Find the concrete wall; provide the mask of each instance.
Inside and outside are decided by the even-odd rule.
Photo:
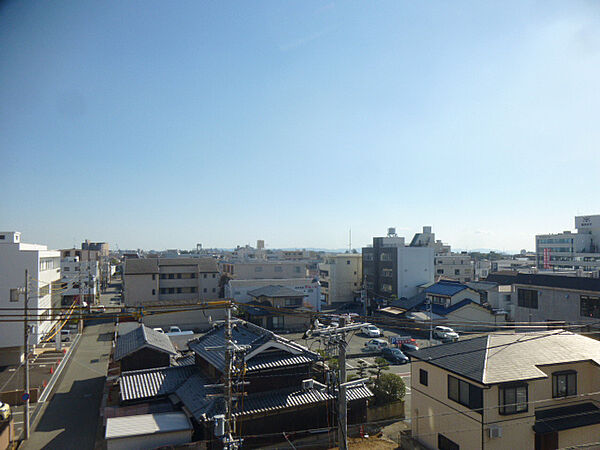
[[[319,271],[322,273],[326,272],[328,274],[320,278],[327,283],[327,287],[323,286],[322,291],[328,304],[343,302],[349,302],[354,300],[354,292],[361,288],[362,280],[362,255],[358,254],[339,254],[341,255],[328,256],[325,263],[319,264]]]
[[[224,273],[228,273],[234,279],[275,279],[298,278],[306,278],[307,274],[306,261],[290,262],[278,261],[276,262],[244,262],[222,263],[221,266]],[[228,272],[231,269],[233,273]]]
[[[191,442],[192,434],[192,430],[183,430],[174,432],[153,434],[106,440],[107,450],[144,450],[164,446],[168,446],[184,444]]]
[[[183,330],[193,330],[208,331],[213,325],[213,321],[221,320],[225,319],[225,309],[207,309],[205,310],[196,310],[157,314],[157,315],[145,315],[142,320],[145,325],[152,328],[156,327],[160,327],[167,330],[171,326],[178,326]]]
[[[404,297],[409,298],[418,293],[417,286],[434,281],[434,249],[429,247],[398,247],[398,271],[397,275],[398,289],[398,298]]]

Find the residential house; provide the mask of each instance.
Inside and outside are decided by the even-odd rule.
[[[243,309],[251,322],[271,330],[305,331],[311,325],[311,316],[314,311],[309,303],[305,301],[306,295],[299,291],[284,286],[276,285],[270,285],[259,288],[247,293],[256,300],[248,303],[249,306]]]
[[[314,278],[291,278],[289,279],[256,279],[244,280],[232,279],[228,281],[224,288],[224,294],[225,298],[229,298],[241,303],[245,303],[255,300],[249,293],[249,292],[262,287],[270,285],[278,285],[288,287],[305,294],[305,301],[309,303],[314,311],[321,311],[321,287],[318,280]]]
[[[302,278],[308,278],[306,261],[224,261],[220,263],[221,272],[230,278],[239,280],[262,279],[279,279]]]
[[[140,323],[136,328],[126,333],[119,335],[117,339],[113,359],[116,362],[120,362],[121,371],[129,371],[170,366],[171,358],[178,355],[170,339],[166,334],[159,332],[147,327]]]
[[[596,445],[600,434],[600,341],[562,330],[553,331],[508,334],[504,332],[431,347],[411,353],[411,398],[412,436],[428,448],[451,449],[551,449]]]

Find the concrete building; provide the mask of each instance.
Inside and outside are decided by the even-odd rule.
[[[581,269],[585,271],[600,271],[600,215],[591,215],[589,216],[575,216],[575,222],[576,234],[569,231],[553,234],[536,235],[536,264],[539,269]]]
[[[110,258],[109,244],[104,242],[91,242],[87,240],[81,244],[81,249],[73,248],[61,250],[61,259],[74,258],[78,258],[78,260],[83,262],[88,261],[97,261],[99,275],[98,279],[99,289],[104,292],[110,282],[112,273]]]
[[[99,292],[100,279],[99,262],[95,260],[80,261],[78,256],[73,257],[67,257],[61,260],[61,285],[62,305],[66,306],[71,304],[82,295],[84,301],[90,304],[95,303],[96,296]]]
[[[276,285],[268,285],[249,292],[254,299],[248,306],[242,309],[252,323],[270,330],[304,331],[310,327],[311,323],[311,313],[313,310],[310,304],[305,301],[305,294],[299,291],[287,287]]]
[[[36,345],[55,323],[53,311],[49,308],[59,308],[61,304],[60,290],[56,287],[61,277],[60,264],[60,251],[48,250],[46,245],[28,244],[21,242],[21,233],[14,231],[0,233],[0,306],[4,308],[24,308],[24,295],[19,295],[18,290],[25,286],[25,270],[29,270],[29,314],[38,317],[31,322],[32,326],[29,344]],[[23,321],[1,323],[0,328],[0,365],[7,365],[21,363],[23,355]],[[23,313],[16,311],[16,315],[21,319]]]
[[[316,279],[306,278],[291,278],[289,279],[266,279],[236,280],[238,279],[229,280],[225,286],[224,293],[225,298],[232,298],[237,302],[241,302],[246,303],[252,301],[253,297],[249,295],[249,292],[262,287],[270,285],[279,285],[287,287],[303,293],[307,302],[311,305],[314,311],[321,311],[321,287],[319,283]]]
[[[307,267],[305,262],[287,261],[222,261],[220,265],[222,273],[233,279],[241,279],[245,280],[254,279],[272,279],[307,278]]]
[[[504,287],[505,293],[507,286],[510,291],[510,304],[503,307],[510,312],[510,318],[516,322],[545,322],[550,321],[563,322],[567,324],[598,324],[600,317],[600,279],[584,277],[507,272],[491,274],[486,280]]]
[[[211,299],[218,298],[219,290],[219,273],[216,260],[212,258],[143,258],[139,259],[126,259],[124,263],[123,284],[125,305],[129,306],[162,302],[170,302]]]
[[[327,256],[324,263],[319,263],[319,278],[321,286],[321,291],[324,302],[328,305],[345,302],[352,302],[358,297],[362,284],[362,255],[349,253]]]
[[[600,435],[600,341],[561,330],[541,332],[508,334],[504,332],[431,347],[411,353],[411,400],[412,436],[428,448],[451,449],[543,449],[574,448],[591,444],[595,447]]]
[[[408,298],[417,294],[417,287],[434,281],[434,248],[427,246],[407,246],[403,237],[397,237],[394,228],[389,228],[387,237],[374,237],[372,246],[362,248],[362,265],[369,297],[377,297],[390,298],[394,296],[400,298],[404,297]]]
[[[467,254],[453,254],[440,254],[435,256],[435,275],[437,280],[442,277],[447,278],[451,278],[462,283],[473,281],[475,277],[474,263],[471,257]]]

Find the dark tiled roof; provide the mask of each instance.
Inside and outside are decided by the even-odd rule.
[[[468,288],[467,286],[463,284],[458,282],[448,281],[440,281],[425,289],[425,294],[430,294],[448,296],[452,296]]]
[[[279,352],[270,352],[264,355],[258,354],[247,360],[247,370],[255,370],[296,365],[320,360],[320,356],[297,343],[288,340],[270,331],[248,322],[235,327],[232,332],[232,336],[238,345],[248,345],[251,349],[245,354],[247,355],[265,343],[272,342],[290,350],[289,352],[283,349]],[[224,350],[207,350],[206,347],[221,347],[225,345],[224,326],[219,326],[198,339],[188,344],[190,349],[220,371],[224,371]]]
[[[223,399],[219,397],[208,396],[208,394],[213,394],[222,393],[222,389],[216,388],[207,388],[209,381],[199,373],[195,373],[184,382],[175,392],[176,395],[195,418],[200,421],[206,418],[210,418],[223,409]]]
[[[159,258],[159,266],[182,266],[186,265],[191,266],[198,266],[198,272],[218,272],[218,267],[216,259],[208,257],[208,258],[184,258]]]
[[[122,401],[138,400],[152,398],[158,396],[165,396],[171,394],[193,374],[196,372],[196,367],[188,365],[180,367],[170,367],[127,372],[123,373],[120,378],[120,393]]]
[[[160,352],[176,355],[177,353],[171,341],[167,335],[156,331],[141,324],[139,327],[125,334],[120,335],[117,340],[114,356],[114,360],[117,361],[130,354],[143,348],[150,348]]]
[[[452,343],[438,345],[426,348],[413,352],[408,352],[411,356],[427,362],[475,381],[483,383],[488,340],[488,336],[484,336],[471,339],[463,340]]]
[[[308,295],[304,293],[291,288],[279,285],[269,285],[248,292],[248,295],[257,298],[261,296],[272,297],[272,298],[281,297],[304,297]]]
[[[391,305],[395,307],[404,309],[408,311],[414,308],[426,300],[426,296],[425,292],[421,292],[408,299],[399,299],[391,301]]]
[[[441,305],[437,304],[433,304],[431,305],[433,313],[442,316],[444,316],[465,306],[471,304],[475,304],[481,307],[479,303],[469,299],[464,299],[448,307],[447,308]],[[423,303],[416,309],[423,311],[429,311],[429,305]]]
[[[600,423],[600,410],[597,406],[589,402],[543,410],[534,412],[536,420],[533,428],[536,433],[546,433],[598,424]]]
[[[559,275],[531,274],[511,272],[500,272],[490,274],[485,281],[498,283],[500,285],[506,285],[519,284],[543,287],[563,288],[564,289],[594,291],[600,291],[600,279],[596,278],[579,277],[575,277]]]

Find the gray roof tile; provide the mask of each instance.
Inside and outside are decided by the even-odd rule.
[[[166,334],[160,333],[142,324],[139,327],[127,333],[118,336],[113,360],[117,361],[130,354],[143,348],[150,348],[155,350],[173,355],[177,354],[175,349],[169,338]]]
[[[272,298],[281,297],[303,297],[307,296],[307,294],[291,288],[279,285],[270,285],[261,287],[248,292],[248,295],[257,298],[261,296],[272,297]]]
[[[119,379],[121,400],[125,401],[138,400],[168,395],[172,393],[192,375],[196,372],[196,368],[192,365],[177,367],[170,367],[137,371],[124,372]]]

